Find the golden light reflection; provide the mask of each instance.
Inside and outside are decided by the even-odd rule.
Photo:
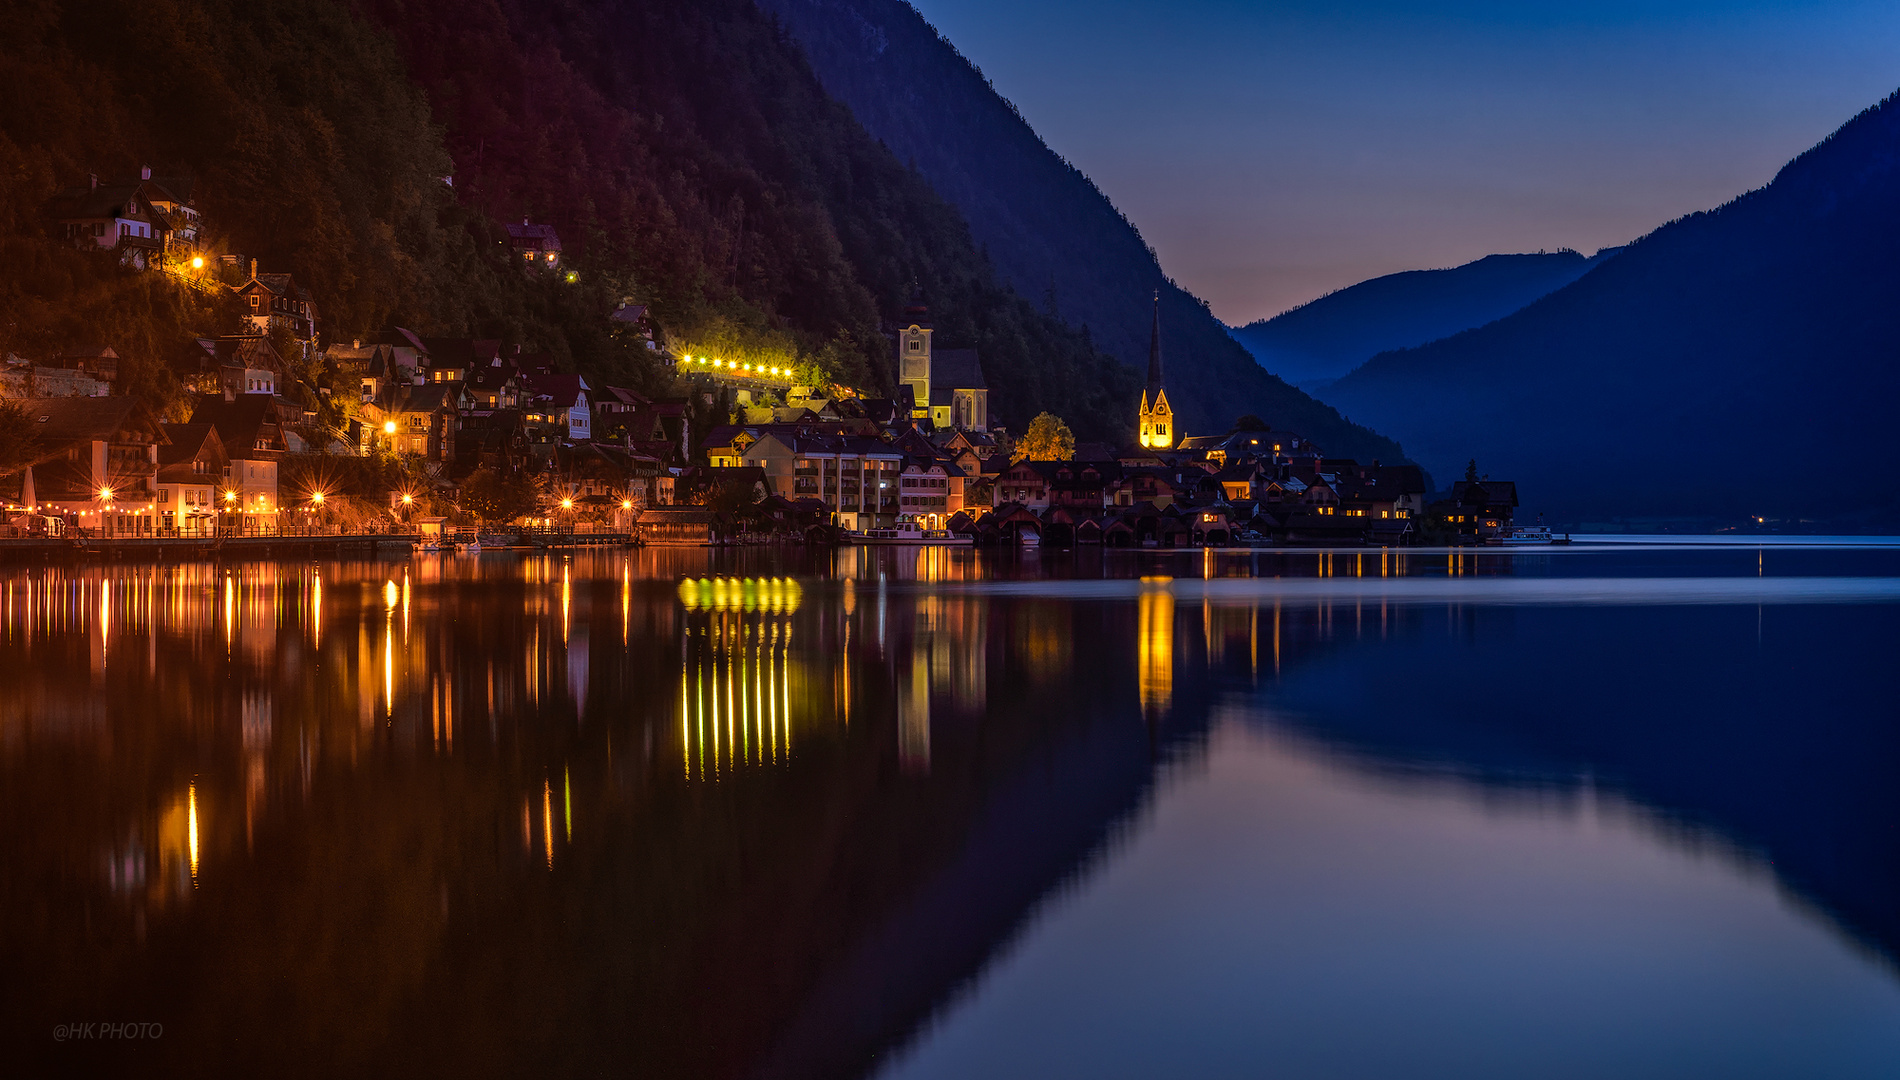
[[[194,780],[188,788],[188,847],[191,878],[194,888],[197,886],[199,870],[199,824]]]
[[[797,581],[790,578],[689,578],[679,583],[678,594],[687,611],[759,611],[777,614],[789,614],[796,611],[802,598],[802,591]]]
[[[543,827],[544,845],[548,869],[552,870],[554,857],[552,823],[551,787],[548,780],[544,778],[543,803]]]
[[[1153,719],[1165,714],[1172,702],[1173,680],[1175,601],[1167,578],[1144,577],[1138,600],[1139,696],[1144,716]]]
[[[786,617],[731,609],[710,611],[707,624],[688,627],[682,644],[680,702],[683,771],[688,779],[717,779],[741,767],[765,765],[783,760],[791,750],[791,705],[794,680],[790,661],[791,625]]]

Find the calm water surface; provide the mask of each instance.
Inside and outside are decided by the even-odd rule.
[[[1631,546],[1523,552],[1078,553],[661,551],[340,562],[0,569],[0,1029],[23,1076],[135,1069],[146,1075],[880,1077],[1893,1077],[1900,1068],[1900,732],[1900,548],[1875,546]],[[84,1024],[162,1024],[158,1037],[105,1039]]]

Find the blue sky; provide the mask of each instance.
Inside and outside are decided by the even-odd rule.
[[[1168,272],[1230,322],[1246,322],[1380,273],[1457,264],[1492,252],[1612,246],[1767,182],[1783,163],[1900,85],[1900,2],[1443,2],[1248,3],[1226,0],[912,0],[1014,102],[1049,144],[1093,178],[1155,245]]]

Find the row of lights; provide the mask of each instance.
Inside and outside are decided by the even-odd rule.
[[[703,356],[697,358],[687,355],[682,357],[683,363],[722,368],[759,377],[775,377],[790,378],[793,373],[791,368],[738,362],[707,358]]]

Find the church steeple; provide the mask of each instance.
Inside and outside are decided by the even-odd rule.
[[[1162,376],[1158,290],[1155,290],[1148,377],[1146,390],[1149,398],[1159,398],[1162,387]]]
[[[1139,438],[1141,447],[1149,449],[1171,449],[1174,439],[1171,409],[1168,404],[1163,386],[1160,338],[1159,292],[1155,290],[1148,379],[1141,399],[1139,415]]]

